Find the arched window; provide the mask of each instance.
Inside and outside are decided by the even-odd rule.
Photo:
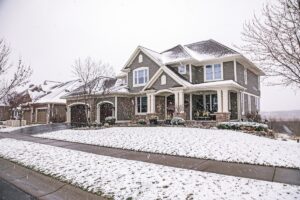
[[[140,54],[138,59],[140,64],[141,63],[143,62],[143,55]]]
[[[167,76],[163,75],[161,77],[161,85],[165,85],[166,83],[166,77]]]

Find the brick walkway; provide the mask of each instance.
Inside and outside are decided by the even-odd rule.
[[[108,156],[118,158],[141,161],[151,163],[174,167],[207,172],[211,172],[221,174],[254,179],[276,182],[298,185],[300,185],[300,170],[278,167],[272,167],[256,165],[234,163],[210,160],[183,157],[141,152],[114,148],[102,147],[92,145],[75,143],[48,139],[37,138],[29,135],[17,134],[0,133],[0,137],[7,138],[13,138],[19,140],[27,141],[59,147],[91,153],[95,154]]]

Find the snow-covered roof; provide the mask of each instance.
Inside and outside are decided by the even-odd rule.
[[[49,88],[48,89],[46,93],[33,102],[34,103],[66,103],[66,100],[61,98],[62,97],[69,93],[80,86],[81,84],[82,83],[78,80],[73,80],[64,83],[60,83],[53,86]]]
[[[105,94],[110,93],[108,94],[115,93],[129,93],[127,84],[124,83],[124,79],[112,78],[102,78],[99,80],[95,80],[90,82],[89,84],[96,84],[96,85],[91,93],[92,94]],[[83,90],[84,88],[85,87],[81,84],[80,86],[75,89],[71,92],[63,96],[62,98],[66,98],[84,94]]]
[[[172,63],[181,62],[187,60],[205,61],[210,59],[214,59],[224,57],[236,55],[242,55],[234,50],[211,39],[194,43],[185,45],[178,45],[170,49],[164,51],[160,53],[150,49],[141,46],[137,47],[144,52],[158,63],[161,65],[166,65]]]

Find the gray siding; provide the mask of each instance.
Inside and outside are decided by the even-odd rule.
[[[152,60],[147,56],[141,52],[137,54],[137,55],[129,67],[126,68],[130,68],[131,71],[128,74],[128,83],[129,91],[132,92],[138,92],[143,89],[144,86],[138,87],[133,87],[133,70],[138,68],[141,67],[149,67],[149,81],[152,77],[160,67]],[[141,63],[138,62],[138,58],[141,53],[143,56],[143,62]]]
[[[247,85],[245,84],[244,75],[244,66],[237,62],[237,82],[241,85],[246,88],[246,92],[259,96],[260,96],[260,92],[258,82],[259,76],[254,73],[248,69],[247,70]]]
[[[223,79],[226,80],[234,80],[234,62],[232,61],[228,62],[224,62],[223,65]]]
[[[170,65],[170,67],[172,67],[176,72],[182,76],[187,80],[189,81],[190,72],[189,69],[189,65],[188,64],[184,66],[186,66],[186,74],[180,74],[178,70],[178,67],[181,65],[177,64],[173,64],[175,65]]]
[[[179,84],[169,76],[167,74],[163,73],[163,74],[159,76],[159,77],[150,88],[153,89],[158,90],[165,89],[169,89],[169,88],[181,86],[180,84]],[[161,78],[164,74],[166,77],[166,83],[165,85],[161,85]]]
[[[203,83],[204,81],[204,73],[203,66],[193,66],[192,64],[192,83],[195,84]]]

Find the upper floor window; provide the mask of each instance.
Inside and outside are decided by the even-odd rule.
[[[135,69],[133,72],[133,86],[141,86],[146,85],[147,81],[148,83],[149,77],[149,71],[148,67],[140,67],[142,68]]]
[[[166,85],[166,77],[167,76],[163,75],[161,77],[161,85]]]
[[[181,74],[186,74],[186,66],[184,65],[180,65],[178,68],[178,72]]]
[[[138,58],[139,63],[142,63],[143,61],[143,55],[140,54]]]
[[[136,97],[136,103],[137,101],[136,105],[137,105],[136,109],[137,113],[147,113],[147,97],[145,96],[143,97]]]
[[[247,68],[244,68],[244,82],[247,86]]]
[[[218,80],[222,80],[223,76],[222,75],[222,65],[220,64],[212,64],[210,65],[206,65],[205,68],[205,81],[211,81]]]

